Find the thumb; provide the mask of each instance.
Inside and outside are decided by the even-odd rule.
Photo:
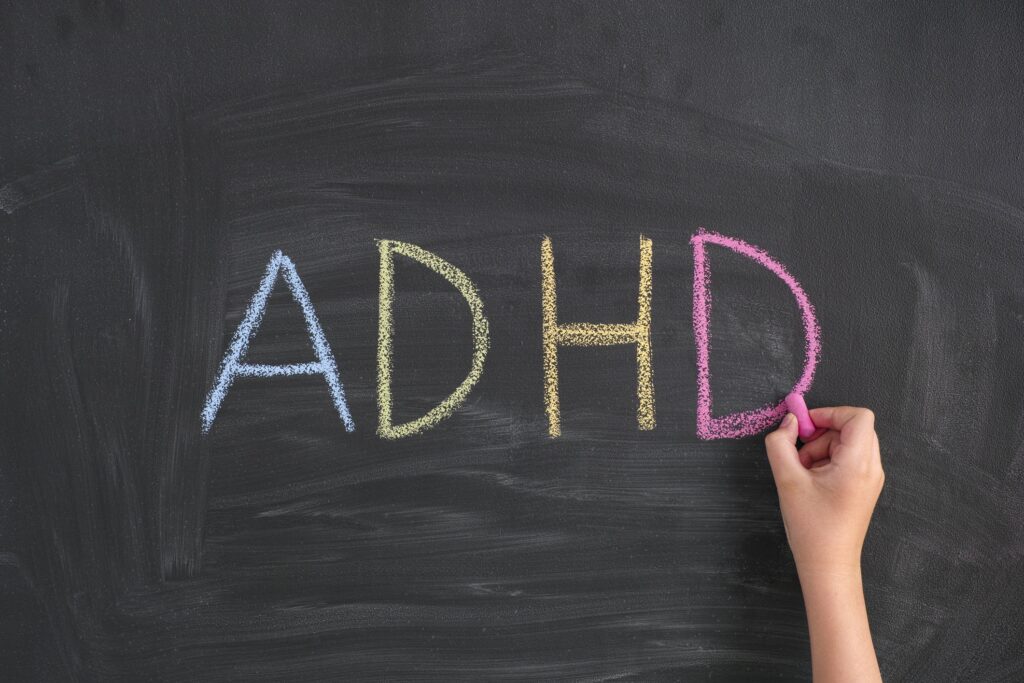
[[[791,481],[796,477],[806,476],[806,470],[800,462],[796,446],[798,428],[796,416],[789,412],[785,417],[778,429],[768,434],[765,440],[767,454],[777,486],[784,482]]]

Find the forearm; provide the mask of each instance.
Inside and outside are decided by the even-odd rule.
[[[816,573],[802,572],[800,578],[808,620],[811,648],[813,677],[814,683],[866,683],[881,680],[868,622],[861,577],[859,570],[845,572]]]

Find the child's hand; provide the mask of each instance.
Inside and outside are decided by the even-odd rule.
[[[872,412],[864,408],[838,407],[810,410],[811,419],[821,429],[798,452],[795,446],[798,430],[795,415],[788,414],[779,429],[766,437],[766,446],[778,492],[783,520],[796,563],[807,611],[814,683],[881,683],[881,676],[871,637],[860,572],[861,547],[884,479]]]
[[[815,408],[809,412],[820,434],[797,450],[796,445],[798,428],[794,414],[787,415],[779,429],[766,437],[766,447],[778,492],[783,521],[802,582],[837,575],[860,576],[861,549],[875,505],[883,485],[884,477],[872,412],[863,407]]]

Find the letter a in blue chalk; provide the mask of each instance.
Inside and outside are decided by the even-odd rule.
[[[355,426],[347,404],[335,361],[306,290],[291,259],[278,250],[273,254],[262,280],[241,322],[236,330],[228,351],[221,365],[217,379],[209,393],[202,414],[202,432],[207,433],[210,429],[234,379],[238,376],[265,377],[322,374],[326,380],[332,400],[348,432],[354,431]],[[301,307],[317,362],[277,365],[249,364],[243,362],[251,340],[260,326],[273,285],[282,269],[284,278],[296,303]]]

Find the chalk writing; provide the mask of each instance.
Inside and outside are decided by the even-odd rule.
[[[738,239],[706,231],[702,228],[691,239],[694,257],[693,302],[693,325],[697,356],[698,382],[697,409],[697,435],[703,439],[740,438],[758,433],[782,417],[786,411],[784,400],[758,409],[733,413],[720,417],[714,417],[709,363],[711,342],[710,323],[712,302],[710,293],[711,275],[706,252],[706,244],[713,244],[729,249],[750,259],[763,266],[785,282],[795,297],[801,312],[805,336],[805,359],[802,374],[791,391],[804,393],[810,388],[820,353],[819,329],[813,307],[801,286],[785,267],[761,249]]]
[[[392,440],[424,432],[451,415],[465,400],[482,375],[489,344],[489,327],[478,290],[464,272],[436,255],[417,246],[393,240],[377,240],[380,258],[377,375],[378,436]],[[469,306],[472,320],[473,351],[468,375],[451,394],[423,416],[401,424],[393,424],[393,311],[395,294],[394,261],[396,254],[412,259],[443,277],[460,293]],[[355,429],[333,356],[306,291],[291,260],[279,250],[271,258],[263,278],[233,338],[202,411],[202,431],[208,433],[235,378],[323,374],[333,402],[348,432]],[[710,368],[711,272],[707,254],[707,244],[720,246],[751,259],[779,277],[792,291],[801,313],[805,337],[805,358],[802,373],[791,391],[803,394],[810,388],[820,353],[819,331],[814,309],[802,287],[783,265],[754,245],[701,228],[691,239],[694,262],[693,301],[693,326],[697,357],[697,435],[703,439],[740,438],[760,432],[782,417],[786,410],[784,401],[719,417],[714,416]],[[640,430],[654,430],[655,420],[651,333],[652,260],[653,248],[651,240],[641,235],[637,319],[628,323],[559,323],[553,249],[550,237],[541,240],[541,297],[544,400],[550,438],[561,435],[558,357],[559,346],[578,347],[632,345],[636,347],[637,381],[637,422]],[[269,295],[280,272],[301,309],[317,361],[274,365],[244,363],[244,357],[264,315]]]
[[[636,323],[616,324],[574,323],[558,324],[557,319],[557,305],[553,250],[550,238],[544,237],[541,248],[542,290],[542,319],[544,386],[545,403],[549,426],[549,437],[557,437],[561,434],[558,380],[558,346],[601,346],[627,344],[635,344],[637,361],[638,426],[642,430],[652,430],[655,425],[651,339],[652,241],[640,236],[640,272],[639,276],[638,315]]]
[[[203,433],[209,431],[235,378],[241,376],[262,377],[323,374],[334,405],[348,432],[354,431],[355,425],[346,402],[343,386],[339,378],[336,363],[306,290],[291,259],[278,250],[273,255],[267,266],[264,276],[246,311],[245,315],[238,327],[222,363],[216,380],[208,395],[201,415]],[[243,362],[251,340],[261,324],[273,285],[282,270],[284,279],[295,301],[301,308],[317,362],[296,363],[279,365],[249,364]]]
[[[463,272],[443,259],[415,245],[391,240],[378,240],[380,257],[377,397],[379,418],[377,435],[387,439],[397,439],[427,430],[453,413],[464,401],[482,374],[484,363],[489,346],[489,326],[483,312],[483,303],[475,286]],[[393,331],[394,267],[393,256],[397,253],[417,261],[443,277],[457,289],[469,305],[472,317],[473,352],[470,371],[461,384],[442,402],[420,418],[398,425],[392,424],[392,353]]]

